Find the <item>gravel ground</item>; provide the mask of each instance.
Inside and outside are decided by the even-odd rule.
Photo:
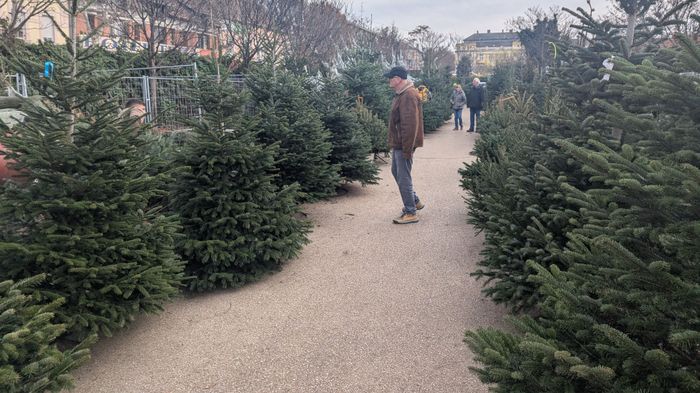
[[[310,241],[298,259],[288,262],[282,271],[244,288],[184,298],[168,305],[161,315],[141,316],[133,325],[111,338],[104,338],[94,347],[92,360],[75,372],[77,393],[271,392],[488,392],[468,367],[474,364],[470,351],[462,341],[465,330],[483,326],[503,326],[505,311],[480,295],[481,283],[468,276],[477,263],[482,240],[466,222],[467,214],[457,170],[473,157],[468,154],[477,135],[454,131],[449,123],[426,137],[425,146],[417,151],[414,163],[414,186],[427,207],[419,213],[420,223],[399,226],[390,222],[401,210],[400,196],[387,164],[381,165],[381,183],[369,187],[348,186],[348,194],[304,207],[315,227]]]

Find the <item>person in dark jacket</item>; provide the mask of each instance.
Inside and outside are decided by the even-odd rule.
[[[423,146],[424,133],[423,124],[422,102],[418,91],[408,79],[408,74],[405,68],[398,66],[393,68],[383,76],[388,79],[388,83],[395,93],[392,103],[389,117],[388,138],[388,144],[391,150],[392,160],[391,170],[399,189],[403,205],[402,214],[392,221],[397,224],[404,224],[415,223],[419,221],[416,212],[425,206],[420,200],[414,191],[411,174],[414,153],[417,148]]]
[[[472,86],[467,97],[467,106],[470,110],[470,126],[467,132],[475,132],[480,115],[480,112],[486,107],[486,90],[481,84],[479,78],[474,78],[472,82]]]

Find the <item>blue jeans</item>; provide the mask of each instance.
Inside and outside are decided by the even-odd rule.
[[[480,118],[480,113],[481,109],[472,108],[468,108],[470,109],[470,125],[469,130],[476,131],[476,124],[475,119],[478,121]]]
[[[398,186],[404,207],[402,212],[409,214],[416,214],[416,204],[420,201],[413,188],[411,173],[413,159],[407,159],[403,158],[402,151],[401,149],[392,149],[392,164],[391,168],[392,174]]]
[[[462,114],[462,112],[463,108],[458,109],[454,109],[453,107],[455,128],[459,128],[463,127]]]

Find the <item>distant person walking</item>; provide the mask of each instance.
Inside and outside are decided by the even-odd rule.
[[[388,78],[388,83],[395,93],[392,103],[389,116],[388,143],[391,150],[392,160],[392,174],[399,188],[403,205],[402,214],[392,221],[397,224],[404,224],[415,223],[419,221],[416,212],[425,206],[414,191],[411,174],[414,153],[416,148],[423,146],[424,130],[421,97],[411,81],[407,80],[408,74],[405,68],[399,66],[393,68],[383,76]]]
[[[466,102],[470,110],[470,126],[467,132],[473,132],[477,131],[477,124],[480,117],[480,113],[486,105],[486,90],[481,84],[479,78],[474,78]]]
[[[462,111],[467,101],[464,91],[462,89],[461,85],[455,83],[453,86],[454,87],[450,101],[454,114],[454,121],[455,125],[453,130],[459,130],[463,129]]]

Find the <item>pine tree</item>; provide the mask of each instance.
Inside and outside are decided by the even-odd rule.
[[[472,61],[471,56],[467,54],[462,56],[459,60],[456,69],[456,75],[461,84],[467,85],[470,81],[470,77],[472,73]]]
[[[352,97],[357,98],[361,98],[361,102],[387,123],[393,93],[389,87],[386,80],[383,76],[384,72],[380,63],[375,59],[364,56],[357,56],[350,59],[347,63],[346,67],[340,70],[343,81]]]
[[[359,181],[362,185],[371,184],[376,184],[378,180],[378,168],[369,158],[371,148],[369,136],[361,129],[357,114],[354,110],[343,86],[336,78],[325,78],[319,83],[314,96],[314,107],[321,115],[321,119],[325,126],[331,133],[331,142],[333,147],[330,157],[330,162],[340,166],[340,175],[346,182]]]
[[[566,140],[577,146],[592,147],[596,143],[612,147],[619,146],[618,134],[626,128],[634,128],[644,122],[643,118],[628,119],[623,127],[611,127],[600,111],[623,99],[623,92],[615,85],[603,80],[602,63],[606,58],[614,58],[620,68],[625,62],[632,64],[641,62],[642,54],[648,56],[655,50],[647,44],[658,39],[658,31],[649,21],[633,26],[636,32],[632,52],[626,50],[623,40],[628,31],[627,27],[596,19],[582,8],[578,12],[568,11],[580,19],[581,36],[588,42],[584,47],[564,40],[556,41],[559,62],[551,70],[551,79],[524,86],[545,93],[548,98],[538,105],[536,122],[524,122],[501,114],[520,110],[510,100],[505,111],[494,108],[481,123],[484,137],[477,144],[478,161],[465,167],[463,186],[481,197],[472,207],[472,223],[487,230],[487,248],[476,275],[496,282],[484,291],[498,301],[509,303],[517,308],[534,306],[538,301],[537,283],[527,280],[532,272],[525,262],[532,259],[546,266],[553,263],[566,270],[566,262],[556,255],[567,243],[567,232],[584,225],[578,205],[579,194],[566,198],[568,186],[573,186],[577,193],[604,186],[604,178],[592,177],[584,171],[582,162],[558,144],[558,140]],[[529,135],[532,131],[532,136],[523,147],[521,135]],[[488,126],[493,121],[502,125],[501,129]],[[667,16],[662,23],[673,23]],[[512,156],[514,151],[526,153]],[[492,161],[482,167],[482,161]]]
[[[361,129],[366,133],[370,140],[371,146],[371,151],[376,159],[380,153],[388,153],[388,129],[385,121],[379,118],[379,117],[363,104],[358,102],[355,109]]]
[[[442,72],[437,72],[433,75],[429,77],[424,77],[420,83],[428,87],[432,94],[432,99],[423,104],[423,111],[424,131],[427,133],[434,131],[444,124],[452,115],[451,105],[449,101],[451,97],[452,87],[452,75],[446,67]]]
[[[187,142],[176,163],[184,167],[177,176],[172,196],[174,209],[180,215],[184,237],[177,248],[187,262],[186,275],[191,278],[189,289],[198,291],[239,286],[258,278],[263,274],[279,267],[281,263],[295,256],[307,241],[306,235],[309,230],[309,224],[296,218],[298,211],[296,204],[298,185],[278,187],[274,184],[275,159],[278,143],[265,146],[258,143],[254,131],[258,124],[242,114],[244,102],[225,82],[204,82],[199,86],[198,95],[199,102],[205,113],[203,119],[193,124],[193,135]]]
[[[48,303],[35,302],[31,293],[33,289],[46,279],[46,275],[39,275],[16,282],[12,281],[0,281],[0,390],[7,393],[54,392],[71,387],[73,381],[68,373],[89,358],[88,346],[94,341],[94,336],[72,349],[62,351],[57,348],[55,341],[65,330],[65,325],[53,323],[54,312],[65,301],[60,297]]]
[[[525,263],[531,259],[545,264],[562,263],[552,252],[564,246],[567,240],[565,233],[576,225],[577,212],[572,209],[573,205],[561,197],[567,184],[565,178],[552,171],[545,165],[540,144],[543,138],[537,134],[536,117],[532,95],[515,93],[513,100],[508,101],[504,109],[493,108],[481,124],[482,135],[475,148],[478,159],[461,169],[462,185],[471,195],[467,201],[470,211],[469,222],[479,230],[485,231],[485,245],[479,267],[472,275],[493,282],[482,291],[496,302],[509,304],[515,310],[534,307],[540,299],[536,285],[527,279],[533,272]]]
[[[134,119],[120,117],[118,104],[106,94],[119,82],[119,74],[107,74],[88,65],[94,49],[68,51],[68,56],[47,46],[46,53],[56,64],[52,78],[39,77],[36,71],[41,65],[19,59],[13,59],[13,66],[30,79],[33,87],[45,98],[43,106],[27,101],[25,120],[0,137],[7,158],[16,161],[16,168],[24,173],[25,184],[7,183],[0,198],[0,215],[3,221],[0,236],[3,241],[21,246],[0,251],[0,278],[19,280],[42,273],[47,273],[47,279],[37,289],[43,299],[65,298],[66,303],[55,311],[59,320],[76,339],[97,331],[109,335],[116,329],[124,326],[140,312],[156,312],[178,292],[184,266],[174,253],[173,237],[177,228],[175,218],[161,215],[156,207],[149,208],[149,200],[164,193],[157,177],[147,174],[152,158],[143,154],[138,133],[143,131]]]
[[[597,119],[603,131],[622,130],[618,144],[604,143],[592,137],[585,146],[566,139],[555,142],[579,164],[593,186],[583,190],[569,184],[563,188],[563,198],[578,206],[580,224],[567,233],[568,241],[565,248],[553,252],[563,260],[567,270],[530,261],[527,265],[537,273],[529,278],[542,294],[538,319],[527,317],[514,321],[521,335],[513,335],[492,330],[467,333],[467,340],[485,366],[477,371],[484,381],[498,383],[497,392],[669,392],[688,393],[700,390],[700,262],[697,238],[700,221],[700,169],[697,164],[699,120],[691,107],[699,98],[696,86],[700,64],[697,45],[687,38],[678,37],[683,50],[675,49],[674,59],[668,64],[645,61],[637,65],[625,60],[618,60],[607,88],[616,99],[594,101],[603,111]]]
[[[268,66],[261,66],[247,76],[246,82],[251,92],[260,118],[258,140],[267,145],[279,143],[280,148],[277,156],[279,175],[277,182],[279,187],[299,183],[302,199],[311,200],[334,195],[340,181],[339,166],[330,163],[332,148],[330,132],[323,127],[319,113],[311,107],[311,99],[302,79],[284,70],[275,70]]]

